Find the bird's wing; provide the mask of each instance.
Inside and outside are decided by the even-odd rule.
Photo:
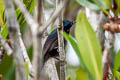
[[[53,48],[57,47],[58,43],[57,44],[58,40],[57,42],[58,39],[57,30],[55,30],[52,32],[51,33],[48,37],[44,45],[42,55],[43,53],[43,56],[48,52],[52,50]]]

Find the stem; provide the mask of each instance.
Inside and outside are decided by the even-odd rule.
[[[106,39],[105,48],[103,52],[103,61],[102,59],[103,63],[104,72],[103,79],[106,80],[107,80],[107,78],[109,74],[110,63],[109,62],[109,58],[108,58],[111,51],[113,47],[114,41],[115,38],[113,37],[115,37],[113,33],[109,32],[108,39]],[[105,73],[106,73],[106,74],[105,75]]]
[[[56,5],[58,6],[56,10],[55,10],[53,14],[43,25],[42,29],[39,29],[39,34],[43,33],[51,23],[55,21],[57,18],[58,17],[59,17],[62,11],[65,7],[67,4],[69,0],[64,0],[63,3],[58,4],[60,5]]]
[[[62,11],[59,18],[58,17],[58,28],[59,27],[58,30],[58,46],[59,50],[60,64],[60,80],[65,80],[65,56],[64,45],[64,41],[63,36],[60,34],[61,28],[63,32],[63,27],[62,27],[64,25],[62,24],[63,18],[63,11]],[[63,3],[63,0],[56,0],[56,8],[56,9],[60,7],[58,6],[57,5],[59,5]],[[61,26],[59,26],[59,25],[63,25]]]
[[[11,0],[12,1],[6,0],[4,0],[4,3],[6,12],[5,13],[7,18],[8,24],[8,29],[11,41],[11,43],[13,50],[13,59],[15,64],[16,70],[16,80],[26,80],[25,71],[24,63],[24,59],[21,53],[23,53],[23,50],[19,47],[21,47],[20,44],[20,40],[19,40],[21,37],[21,33],[20,32],[18,23],[15,15],[15,11],[13,5],[13,1]]]
[[[7,51],[7,55],[10,56],[13,52],[13,51],[9,45],[6,41],[6,40],[3,39],[1,35],[0,38],[0,42],[5,50]]]
[[[33,43],[34,49],[33,61],[34,71],[35,75],[34,80],[39,80],[40,78],[40,74],[43,63],[42,62],[42,37],[43,33],[40,35],[38,35],[38,29],[40,28],[41,30],[42,26],[43,22],[44,24],[44,16],[43,12],[44,14],[43,5],[43,0],[37,0],[37,4],[38,2],[37,7],[37,14],[36,12],[37,16],[36,17],[38,25],[37,28],[36,32],[37,34],[33,37],[33,41],[34,45]]]

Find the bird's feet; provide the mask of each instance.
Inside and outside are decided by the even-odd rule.
[[[57,60],[58,60],[59,63],[62,63],[67,64],[67,61],[65,60],[60,60],[59,57],[54,58]]]
[[[59,60],[59,63],[62,63],[67,64],[67,61],[65,60]]]

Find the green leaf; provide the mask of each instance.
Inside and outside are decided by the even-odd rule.
[[[92,0],[98,7],[102,9],[102,8],[107,9],[108,8],[106,4],[105,5],[105,0]]]
[[[2,58],[2,63],[0,63],[0,74],[4,75],[3,76],[2,80],[9,80],[7,79],[11,80],[14,80],[15,78],[15,74],[13,73],[15,73],[14,69],[15,69],[13,62],[12,57],[8,56],[5,52],[3,59]]]
[[[119,50],[115,57],[114,64],[114,71],[117,71],[120,66],[120,60],[119,62],[120,58],[120,52]]]
[[[15,80],[15,68],[14,63],[10,68],[8,72],[7,72],[5,76],[4,74],[4,78],[3,76],[2,80],[9,80],[7,79],[11,80]]]
[[[96,38],[96,34],[93,30],[87,19],[85,14],[82,12],[80,12],[77,17],[75,31],[75,35],[77,40],[78,46],[80,50],[80,55],[81,55],[84,62],[90,72],[95,78],[97,80],[102,80],[102,74],[103,76],[102,67],[102,62],[101,57],[102,59],[102,53],[99,41],[97,37]]]
[[[71,76],[68,76],[66,80],[72,80]]]
[[[0,0],[0,11],[2,11],[3,12],[4,11],[3,0]],[[2,12],[0,12],[0,13],[1,13]]]
[[[108,9],[107,5],[106,5],[104,0],[76,0],[78,3],[85,7],[89,8],[93,10],[101,10],[107,15],[109,15],[109,12],[105,9]]]
[[[0,0],[0,24],[2,28],[4,26],[4,22],[3,17],[4,11],[3,0]]]
[[[26,80],[28,80],[29,73],[28,64],[27,62],[23,63],[25,64],[25,68]]]
[[[76,73],[76,80],[89,80],[88,74],[81,68],[77,70]]]
[[[8,29],[6,23],[5,25],[1,31],[0,33],[4,39],[6,39],[8,34]]]
[[[85,69],[86,72],[88,72],[88,77],[89,75],[90,80],[94,80],[93,76],[91,75],[86,66],[87,65],[85,65],[79,50],[78,45],[71,36],[64,32],[62,32],[62,35],[69,41],[73,48],[76,53],[80,63],[81,67]]]
[[[116,0],[117,6],[118,15],[117,13],[118,16],[120,12],[120,0]]]
[[[117,80],[120,80],[120,72],[116,71],[115,74],[117,78]]]
[[[112,5],[110,1],[111,0],[105,0],[106,5],[110,8],[108,9],[111,9],[111,5]]]
[[[84,66],[84,62],[82,62],[82,57],[81,57],[79,49],[76,42],[75,42],[71,36],[64,32],[62,33],[65,38],[69,41],[76,53],[78,57],[80,63],[82,67]]]
[[[107,5],[106,7],[104,0],[76,0],[78,3],[85,7],[87,7],[93,10],[98,10],[103,9],[101,8],[107,9]]]
[[[25,23],[25,19],[24,16],[23,17],[21,11],[19,10],[19,8],[16,9],[16,15],[19,23],[19,22],[20,26],[24,27],[22,26]],[[5,40],[8,34],[8,29],[7,29],[7,26],[6,23],[5,24],[0,33]],[[34,0],[30,0],[30,4],[26,4],[27,7],[29,12],[32,12],[33,9],[34,9],[34,6],[35,6],[35,1]],[[1,0],[0,0],[1,1]],[[0,5],[1,6],[1,5]],[[1,8],[1,7],[0,8]]]
[[[79,4],[85,7],[87,7],[93,10],[100,10],[100,8],[96,5],[95,4],[90,2],[91,1],[85,0],[76,0]]]

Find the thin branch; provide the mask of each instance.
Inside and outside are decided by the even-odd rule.
[[[46,22],[45,24],[44,22],[42,29],[39,29],[39,34],[41,32],[42,33],[46,30],[49,25],[57,19],[57,17],[59,17],[61,13],[61,12],[65,7],[67,4],[68,0],[64,0],[63,3],[61,3],[59,4],[57,9],[55,10],[53,14]]]
[[[38,27],[42,25],[37,24],[39,23],[38,22],[39,20],[43,21],[40,19],[41,16],[40,13],[38,13],[38,16],[36,17],[40,17],[37,19],[37,23],[28,12],[23,3],[19,0],[14,0],[14,1],[17,5],[23,14],[26,19],[26,20],[30,27],[32,32],[33,41],[34,45],[33,43],[34,50],[33,61],[34,77],[34,80],[37,80],[38,78],[38,71],[39,73],[38,68],[38,64],[39,66],[38,62],[40,58],[41,59],[42,50],[42,46],[41,42],[42,38],[41,40],[40,36],[37,35],[38,31]],[[41,12],[39,11],[37,11],[37,12]],[[38,10],[40,9],[39,7]]]
[[[113,46],[114,41],[114,37],[115,37],[113,33],[109,32],[108,38],[106,39],[105,48],[103,52],[103,68],[105,65],[104,64],[106,63],[107,59],[107,54],[109,54]]]
[[[34,35],[36,34],[36,31],[34,27],[38,26],[37,25],[32,18],[31,14],[30,16],[29,14],[24,6],[24,4],[19,0],[13,0],[21,10],[23,12],[26,19],[26,20],[30,26],[31,29]],[[33,74],[33,70],[32,65],[27,54],[26,49],[24,46],[23,41],[22,43],[22,39],[20,39],[20,41],[21,45],[20,45],[23,52],[23,55],[25,60],[29,65],[29,71],[31,76],[35,75]]]
[[[113,47],[114,41],[115,38],[113,37],[115,37],[113,33],[109,32],[108,37],[106,40],[104,52],[103,50],[103,56],[102,60],[104,71],[104,73],[108,73],[104,75],[103,79],[106,80],[107,80],[108,74],[109,74],[108,71],[110,69],[106,68],[109,66],[109,61],[108,59],[110,58],[108,58],[111,51]],[[110,68],[111,67],[109,67],[109,68]]]
[[[65,57],[66,59],[64,48],[64,41],[63,37],[60,32],[62,29],[63,31],[63,27],[62,27],[64,25],[62,24],[63,18],[63,11],[61,11],[61,13],[58,19],[58,43],[59,54],[60,60],[60,80],[65,80],[65,59],[66,61]],[[56,11],[58,9],[60,4],[65,4],[62,2],[67,0],[56,0]],[[59,26],[59,25],[63,25],[62,26]],[[62,10],[64,10],[63,8]]]
[[[36,35],[37,34],[36,30],[37,31],[38,24],[37,23],[33,18],[28,12],[24,5],[21,1],[22,0],[14,0],[14,1],[19,8],[23,14],[25,18],[31,29],[32,33],[32,35]]]
[[[28,24],[29,24],[32,32],[33,38],[33,42],[37,42],[36,36],[37,34],[37,28],[38,26],[37,21],[36,23],[30,14],[29,14],[26,8],[25,8],[23,3],[19,0],[15,0],[13,1],[17,4],[21,11],[24,15]],[[41,37],[43,33],[50,24],[54,21],[55,21],[55,20],[60,14],[63,9],[67,3],[68,0],[64,0],[63,3],[60,4],[58,8],[57,8],[53,14],[48,20],[49,21],[45,21],[47,22],[43,24],[44,25],[40,27],[39,30],[40,35]],[[37,49],[37,45],[36,48],[34,49]],[[41,45],[40,43],[39,45]],[[39,49],[41,49],[40,47]],[[40,40],[39,39],[39,41],[40,41]],[[34,47],[35,47],[35,46],[34,45]]]
[[[42,34],[52,22],[54,22],[59,15],[60,17],[60,14],[63,9],[66,5],[68,1],[69,0],[64,0],[63,3],[60,4],[58,8],[54,11],[53,15],[41,26],[43,27],[39,29],[39,33]],[[28,24],[30,25],[32,31],[34,32],[37,30],[34,30],[36,26],[37,28],[38,25],[34,20],[30,14],[28,12],[23,3],[19,0],[15,0],[13,1],[17,4],[21,11],[24,15]]]
[[[109,26],[112,24],[104,24],[104,27],[103,25],[104,29],[105,30],[116,33],[120,33],[120,29],[119,24],[115,23],[115,24],[112,25],[114,26]]]
[[[0,80],[2,80],[3,75],[1,73],[0,76]]]
[[[24,61],[28,63],[29,72],[32,77],[33,75],[33,70],[32,65],[28,56],[25,46],[21,37],[20,35],[19,37],[19,41],[22,52],[24,59]]]
[[[6,0],[4,0],[5,9],[5,13],[7,18],[8,24],[8,29],[11,41],[11,45],[13,50],[13,58],[15,63],[16,69],[16,80],[26,80],[25,72],[24,61],[23,57],[21,53],[22,53],[22,49],[20,47],[19,37],[21,37],[20,31],[19,30],[19,26],[17,22],[17,20],[15,16],[15,12],[13,4],[13,1],[11,0],[12,1]]]
[[[0,65],[2,61],[2,60],[4,56],[4,49],[2,45],[0,48]]]
[[[1,35],[0,38],[0,42],[4,48],[7,52],[8,56],[10,56],[13,52],[13,51],[9,45],[6,41],[6,40],[3,39]]]

